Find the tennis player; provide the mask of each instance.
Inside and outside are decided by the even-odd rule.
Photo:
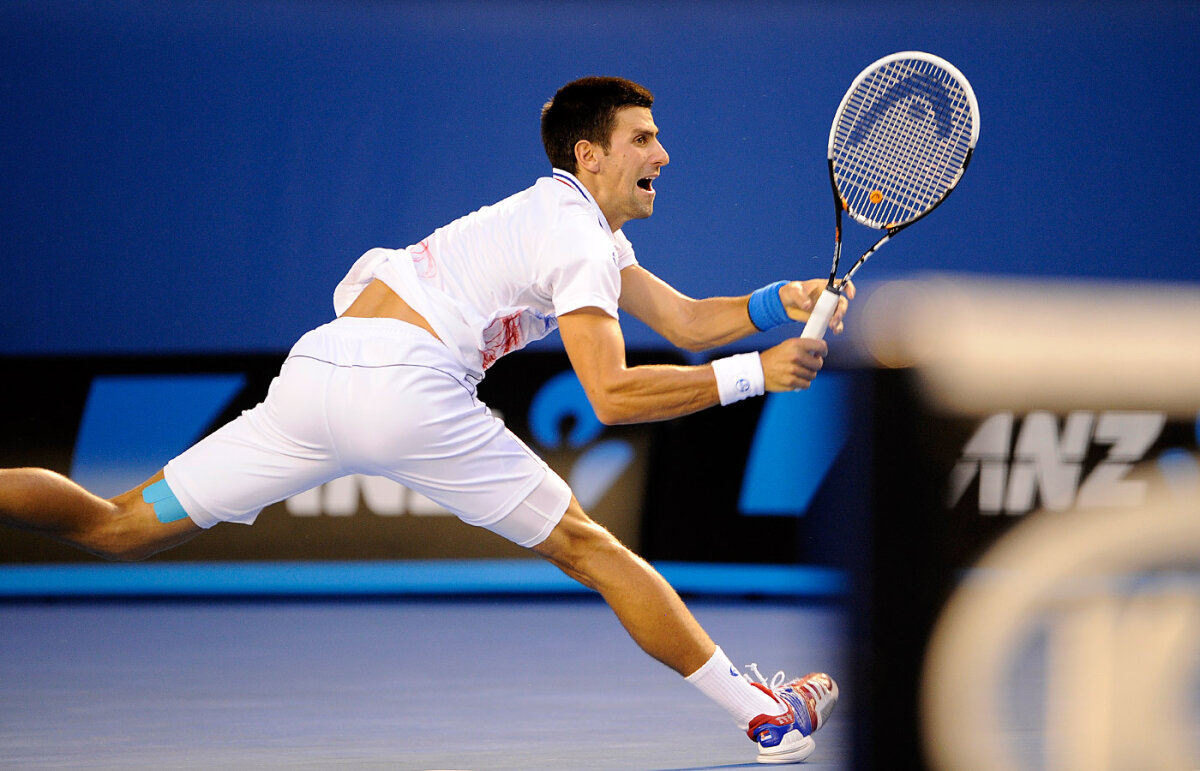
[[[557,330],[598,418],[608,424],[662,420],[773,391],[805,390],[822,367],[826,342],[791,338],[764,351],[734,355],[699,366],[627,366],[618,311],[632,313],[677,347],[696,352],[738,340],[764,329],[805,319],[825,280],[777,282],[746,296],[691,299],[640,266],[621,226],[653,213],[656,180],[669,161],[652,116],[650,91],[625,79],[594,77],[566,84],[542,110],[542,138],[554,171],[522,192],[458,219],[408,249],[371,249],[356,262],[334,292],[336,319],[304,335],[294,346],[262,402],[181,454],[140,487],[106,501],[47,469],[17,469],[0,471],[0,522],[40,532],[109,559],[140,559],[184,542],[220,522],[252,523],[262,507],[352,472],[388,477],[435,500],[464,520],[533,550],[603,596],[637,644],[727,710],[758,745],[760,762],[800,762],[815,749],[811,735],[827,718],[839,695],[833,680],[823,673],[771,684],[744,677],[694,619],[677,594],[655,570],[588,517],[563,481],[478,400],[475,388],[493,361]],[[853,288],[847,288],[830,328],[838,332]]]

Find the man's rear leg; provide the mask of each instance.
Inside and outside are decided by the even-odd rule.
[[[39,468],[0,469],[0,523],[41,534],[111,560],[135,561],[186,542],[201,531],[189,518],[171,512],[164,487],[155,488],[158,504],[144,500],[144,489],[164,479],[161,471],[134,489],[110,499],[100,498],[59,473]]]

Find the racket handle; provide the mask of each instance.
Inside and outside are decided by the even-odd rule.
[[[834,288],[827,287],[821,293],[801,334],[801,338],[810,339],[820,339],[824,337],[830,321],[838,306],[840,292]]]

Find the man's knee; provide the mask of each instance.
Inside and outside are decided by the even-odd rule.
[[[164,523],[156,514],[154,504],[142,496],[143,486],[109,500],[113,507],[111,515],[98,522],[90,535],[88,549],[108,560],[126,562],[141,561],[161,551],[189,540],[200,530],[187,516]]]
[[[144,560],[153,554],[152,544],[153,540],[148,527],[142,524],[140,519],[126,506],[116,505],[111,515],[94,524],[87,534],[79,539],[86,549],[107,560],[123,562],[132,562]]]
[[[587,584],[594,565],[598,562],[609,562],[614,559],[637,559],[615,536],[605,528],[592,520],[573,497],[566,513],[547,539],[533,549],[573,576]]]

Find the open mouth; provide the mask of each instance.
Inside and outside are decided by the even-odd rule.
[[[637,181],[637,186],[642,189],[650,192],[654,192],[653,187],[653,178],[649,177],[645,177],[647,178],[642,178]]]

